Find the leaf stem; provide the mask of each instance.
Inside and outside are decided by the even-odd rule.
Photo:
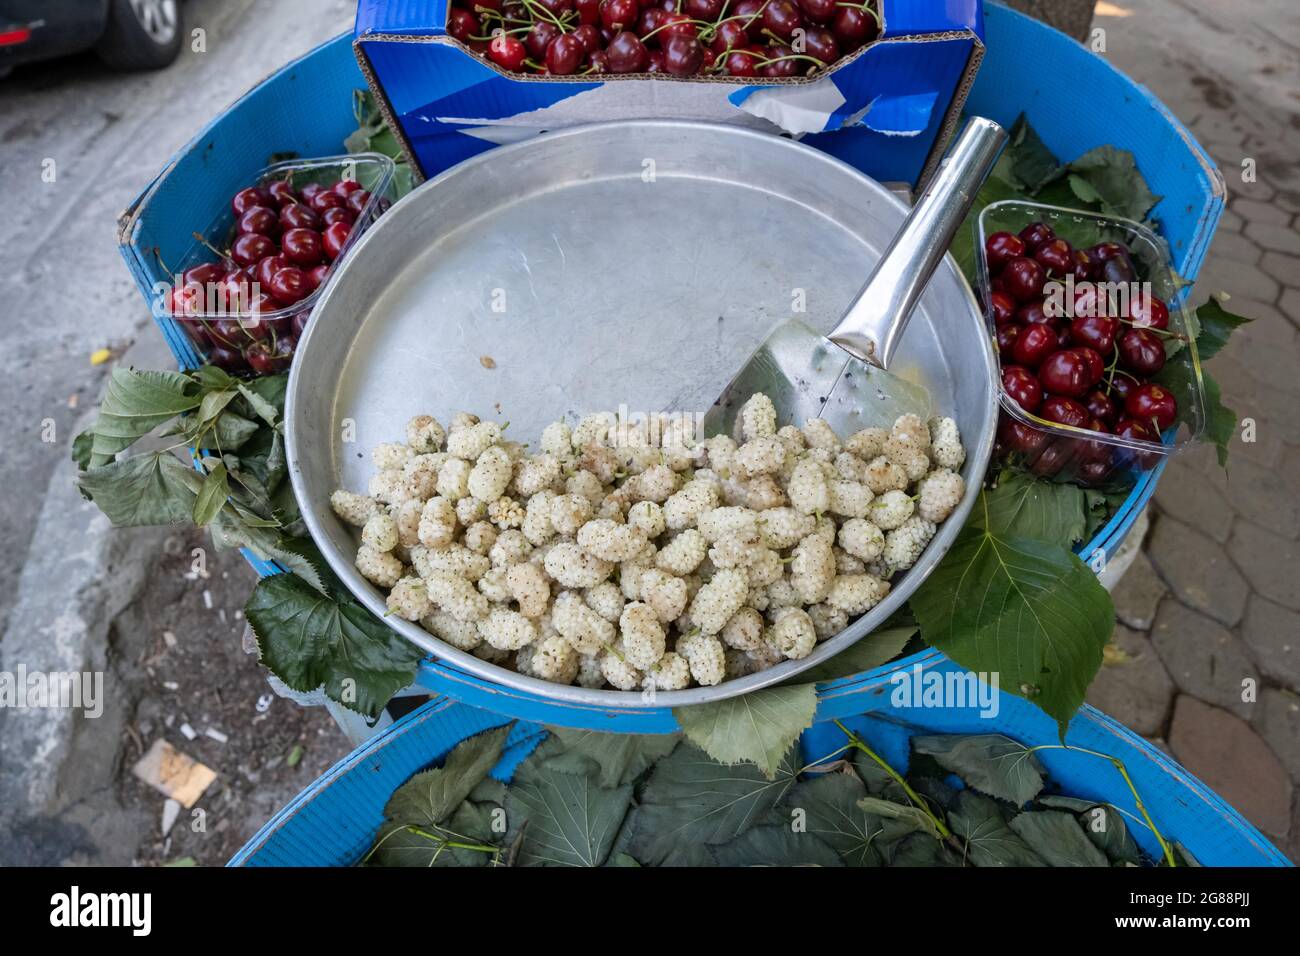
[[[836,719],[835,724],[849,739],[848,747],[859,750],[868,756],[888,774],[894,781],[900,785],[914,806],[922,811],[932,822],[945,842],[953,837],[952,832],[943,820],[931,811],[928,804],[907,782],[898,772],[864,742],[861,737],[846,727],[840,720]]]
[[[1119,758],[1093,750],[1062,744],[1048,744],[1027,748],[1028,753],[1044,750],[1057,749],[1072,751],[1087,754],[1108,761],[1116,768],[1132,793],[1137,808],[1160,845],[1164,857],[1169,867],[1178,867],[1177,862],[1170,845],[1156,826],[1124,764]]]

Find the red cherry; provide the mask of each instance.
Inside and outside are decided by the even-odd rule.
[[[353,191],[348,196],[346,202],[348,210],[356,216],[360,216],[364,210],[371,197],[371,193],[364,189]]]
[[[834,17],[837,10],[837,0],[798,0],[799,7],[804,16],[816,23],[825,24],[830,22]]]
[[[1073,350],[1078,352],[1088,365],[1090,377],[1090,386],[1098,384],[1104,376],[1106,368],[1105,361],[1099,353],[1089,347],[1079,347]]]
[[[755,63],[760,61],[762,54],[750,49],[732,51],[724,57],[724,67],[729,75],[741,77],[753,77],[758,75]]]
[[[694,39],[698,36],[695,24],[684,13],[670,12],[663,12],[660,18],[660,31],[655,37],[661,46],[665,45],[668,39],[674,36],[678,36],[689,39]]]
[[[259,261],[255,269],[254,274],[257,282],[262,289],[269,290],[271,286],[271,279],[275,272],[292,264],[283,254],[278,254],[266,257]]]
[[[312,268],[306,273],[309,281],[313,289],[323,286],[327,280],[332,267],[330,263],[323,263]]]
[[[1014,347],[1022,331],[1022,327],[1013,323],[1007,323],[996,327],[996,339],[1000,356],[1007,360],[1014,360]]]
[[[545,63],[548,70],[552,75],[568,75],[574,73],[582,63],[587,52],[581,39],[572,34],[565,34],[554,39],[547,48],[545,56]]]
[[[281,246],[283,254],[294,264],[308,267],[313,266],[320,262],[324,254],[324,250],[321,233],[308,229],[292,229],[284,233]]]
[[[729,17],[735,17],[752,41],[760,41],[764,39],[762,32],[763,27],[762,14],[764,7],[764,0],[740,0],[730,10]]]
[[[324,227],[330,226],[337,222],[343,222],[351,226],[355,221],[355,216],[348,208],[331,208],[326,210],[321,220]]]
[[[694,37],[684,37],[680,35],[672,35],[663,42],[664,68],[667,73],[676,76],[691,76],[697,74],[703,64],[705,50],[699,40]]]
[[[182,284],[189,285],[207,286],[209,284],[219,282],[229,270],[220,263],[209,262],[199,264],[188,269],[182,274]]]
[[[327,209],[346,207],[346,198],[329,189],[323,190],[312,197],[308,204],[313,211],[323,215]]]
[[[275,243],[267,236],[257,233],[246,233],[237,237],[231,247],[230,257],[240,266],[249,267],[253,266],[264,257],[276,254]]]
[[[1024,326],[1012,346],[1011,353],[1016,363],[1034,369],[1058,348],[1057,334],[1050,326],[1042,324]]]
[[[1177,403],[1172,393],[1156,383],[1146,383],[1135,388],[1125,401],[1125,410],[1128,416],[1141,421],[1154,422],[1160,431],[1167,429],[1174,423],[1178,410]]]
[[[1116,336],[1120,329],[1120,323],[1116,319],[1099,316],[1088,316],[1073,319],[1070,325],[1070,338],[1072,343],[1090,348],[1103,355],[1111,354]]]
[[[1128,251],[1123,245],[1113,242],[1102,242],[1092,247],[1089,251],[1090,258],[1096,262],[1104,262],[1120,256],[1128,256]]]
[[[804,37],[804,53],[828,65],[836,61],[840,55],[839,45],[832,31],[824,28],[814,26],[806,27]]]
[[[278,373],[288,367],[292,359],[292,344],[281,338],[274,343],[266,342],[256,342],[244,351],[244,358],[257,374],[266,375]]]
[[[760,75],[767,77],[794,77],[800,69],[798,61],[790,58],[793,53],[792,48],[782,43],[772,42],[766,52],[776,62],[770,62],[758,68]]]
[[[996,325],[1001,325],[1013,321],[1015,317],[1015,303],[1011,296],[1002,291],[990,292],[989,301],[990,312]]]
[[[1049,433],[1030,425],[1005,417],[999,427],[999,439],[1012,450],[1026,454],[1035,454],[1042,450],[1050,438]]]
[[[1131,301],[1128,316],[1135,327],[1142,328],[1167,329],[1169,324],[1169,309],[1164,301],[1152,295],[1140,294]]]
[[[716,21],[722,12],[723,0],[684,0],[682,7],[684,13],[692,19],[704,21]]]
[[[1121,335],[1117,343],[1121,360],[1127,368],[1142,376],[1152,376],[1163,367],[1166,357],[1163,343],[1156,334],[1144,328],[1130,328]]]
[[[1055,239],[1055,234],[1051,227],[1042,222],[1035,222],[1023,228],[1019,234],[1019,238],[1024,242],[1029,255],[1035,254],[1039,247]]]
[[[854,6],[839,6],[833,22],[832,29],[837,39],[846,51],[855,49],[862,44],[868,42],[877,35],[878,27],[875,18],[860,7]]]
[[[718,26],[710,47],[715,53],[721,54],[729,50],[738,49],[744,49],[748,47],[748,37],[741,23],[737,20],[728,19],[721,22]]]
[[[1044,302],[1040,300],[1027,303],[1019,307],[1015,314],[1016,321],[1028,325],[1053,323],[1052,317],[1047,314]]]
[[[532,25],[524,37],[524,43],[530,57],[537,60],[543,59],[551,42],[561,35],[561,30],[556,24],[544,19],[537,19]]]
[[[517,72],[522,68],[527,58],[527,50],[523,43],[514,37],[502,33],[494,36],[488,45],[488,56],[495,63],[510,72]]]
[[[300,203],[291,203],[281,209],[279,218],[281,226],[285,230],[299,228],[318,229],[322,226],[321,217],[309,207]]]
[[[1053,477],[1069,467],[1074,457],[1075,443],[1071,440],[1058,440],[1044,447],[1036,457],[1031,460],[1030,468],[1033,472],[1041,477]]]
[[[1159,435],[1154,429],[1149,422],[1127,418],[1123,418],[1116,424],[1114,434],[1132,440],[1159,443]]]
[[[298,201],[298,197],[291,184],[288,180],[275,180],[266,187],[275,207],[282,208],[287,205]]]
[[[1121,406],[1126,402],[1128,396],[1139,383],[1129,376],[1120,372],[1116,371],[1105,387],[1109,395],[1113,396]]]
[[[1043,360],[1038,369],[1038,377],[1043,387],[1048,393],[1075,398],[1081,397],[1093,385],[1091,370],[1086,360],[1077,350],[1069,349],[1054,352]]]
[[[1034,259],[1040,263],[1049,274],[1058,277],[1064,277],[1067,273],[1072,273],[1074,268],[1073,249],[1069,243],[1062,239],[1056,238],[1038,245],[1034,252]]]
[[[1010,259],[1005,266],[1001,275],[1005,290],[1015,298],[1023,303],[1041,295],[1046,276],[1044,269],[1036,260],[1021,256]]]
[[[270,293],[278,300],[286,305],[294,303],[302,299],[312,291],[310,281],[302,270],[293,266],[287,266],[274,273],[269,289]]]
[[[252,206],[244,209],[243,214],[235,224],[235,231],[240,235],[248,233],[256,233],[274,239],[279,235],[279,218],[274,210],[264,206]]]
[[[601,19],[600,14],[600,0],[575,0],[575,8],[578,14],[579,23],[583,25],[594,25],[600,23]]]
[[[992,234],[985,240],[985,258],[990,270],[995,272],[999,271],[1010,259],[1023,256],[1025,252],[1025,243],[1017,236],[1007,231],[1000,231]]]
[[[1084,405],[1072,398],[1057,395],[1053,395],[1046,398],[1040,407],[1038,414],[1041,418],[1064,425],[1081,428],[1086,426],[1092,417]]]
[[[1038,379],[1028,370],[1020,366],[1010,365],[1002,368],[1002,382],[1004,390],[1025,412],[1034,413],[1041,404],[1043,391]]]
[[[763,13],[763,26],[767,30],[783,39],[789,39],[793,34],[795,30],[802,26],[803,19],[798,7],[792,0],[768,0]]]
[[[1084,398],[1084,404],[1090,414],[1102,422],[1109,424],[1114,422],[1118,414],[1118,405],[1106,393],[1099,389],[1093,389]]]
[[[349,224],[340,222],[329,226],[321,235],[321,240],[324,253],[329,260],[334,261],[339,257],[348,238],[352,228]]]
[[[479,33],[479,23],[477,17],[470,11],[462,8],[452,7],[448,12],[447,33],[455,39],[463,43],[469,43],[472,37]]]
[[[1084,250],[1074,250],[1073,257],[1073,267],[1072,272],[1076,283],[1087,281],[1091,278],[1094,268],[1094,264],[1088,252]]]
[[[610,69],[616,73],[629,73],[642,72],[649,63],[649,55],[642,41],[633,32],[623,31],[614,36],[605,49]],[[605,0],[606,4],[614,0]]]
[[[630,28],[636,23],[639,6],[638,0],[603,0],[600,6],[600,14],[602,22],[608,29],[616,32]]]
[[[648,60],[644,72],[652,74],[660,74],[664,73],[664,55],[661,49],[648,50]]]
[[[270,206],[275,205],[275,200],[269,191],[261,187],[248,187],[236,193],[231,202],[232,211],[236,217],[240,216],[248,209],[259,206]]]
[[[601,48],[601,40],[598,28],[589,24],[585,24],[576,28],[571,34],[582,45],[584,56]]]

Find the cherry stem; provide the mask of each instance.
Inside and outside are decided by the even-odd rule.
[[[477,36],[471,35],[468,39],[475,41],[491,42],[500,36],[506,36],[518,33],[527,33],[532,28],[528,27],[521,27],[508,30],[501,28],[497,28],[491,35],[485,36]]]
[[[538,63],[530,58],[526,58],[524,61],[525,65],[540,72],[545,70],[544,65]]]
[[[536,3],[535,0],[521,0],[525,7],[536,17],[540,15],[562,29],[563,25],[559,19],[547,8]]]
[[[662,30],[672,26],[676,26],[684,22],[695,24],[702,24],[706,26],[710,25],[708,21],[696,20],[693,19],[685,21],[674,21],[670,23],[664,24],[649,31],[640,38],[643,43],[651,37]]]
[[[814,63],[818,68],[826,68],[826,63],[814,57],[803,54],[792,54],[771,58],[755,64],[755,69],[764,67],[773,63],[789,60],[805,60]]]
[[[229,252],[223,252],[214,246],[201,234],[196,231],[191,234],[199,243],[222,259],[229,258]]]

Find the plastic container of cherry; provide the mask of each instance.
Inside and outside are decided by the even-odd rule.
[[[1170,265],[1164,245],[1148,227],[1130,220],[1018,200],[1006,200],[987,205],[977,220],[977,258],[982,297],[999,356],[1001,418],[995,454],[1017,462],[1039,475],[1092,487],[1121,489],[1134,474],[1153,468],[1163,458],[1200,439],[1205,431],[1205,401],[1202,377],[1183,286]]]
[[[282,371],[290,365],[299,338],[335,268],[369,225],[394,202],[394,161],[378,153],[360,153],[316,159],[293,159],[266,166],[215,215],[204,230],[194,232],[194,242],[180,263],[162,263],[169,278],[156,305],[181,325],[205,361],[238,375],[261,375]]]

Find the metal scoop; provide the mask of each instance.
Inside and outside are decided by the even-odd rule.
[[[800,321],[787,322],[773,332],[730,383],[704,419],[704,434],[737,434],[737,412],[753,393],[764,391],[773,402],[781,422],[800,424],[810,418],[823,418],[842,435],[868,426],[890,427],[900,414],[915,413],[925,420],[932,414],[930,394],[924,385],[887,371],[911,314],[995,162],[1008,136],[1001,126],[986,118],[972,117],[909,214],[901,228],[837,326],[826,337]]]

